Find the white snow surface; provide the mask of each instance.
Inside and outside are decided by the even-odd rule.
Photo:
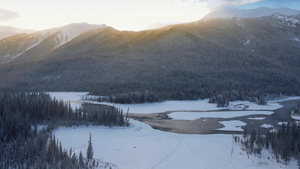
[[[80,127],[64,128],[60,128],[54,131],[56,138],[61,142],[64,149],[69,150],[71,146],[73,150],[81,150],[75,152],[77,157],[81,151],[86,158],[86,151],[90,132],[92,135],[92,140],[94,151],[94,158],[116,165],[113,169],[117,168],[122,169],[163,169],[167,168],[178,169],[186,168],[191,169],[196,169],[200,168],[211,169],[252,168],[261,169],[298,168],[296,162],[292,160],[288,165],[277,163],[275,157],[267,151],[263,151],[261,158],[251,155],[247,156],[246,152],[243,151],[241,145],[233,143],[232,135],[218,134],[207,135],[185,134],[180,134],[170,133],[152,129],[149,125],[130,119],[131,126],[127,128],[123,127],[88,127],[84,126]],[[192,120],[203,117],[216,117],[227,118],[240,116],[244,116],[249,113],[252,114],[262,114],[269,115],[273,113],[272,111],[263,111],[259,112],[255,111],[217,111],[225,108],[217,108],[215,104],[209,104],[207,100],[187,101],[169,101],[157,103],[126,105],[107,103],[106,104],[124,108],[130,107],[130,112],[145,113],[149,113],[162,112],[174,110],[195,110],[199,111],[210,110],[217,110],[214,112],[176,112],[169,114],[175,117],[177,113],[180,118],[185,118]],[[279,104],[270,102],[268,106],[260,106],[247,102],[238,101],[233,103],[225,109],[251,109],[274,110],[281,106]],[[80,103],[83,96],[89,94],[86,92],[48,92],[51,96],[63,101]],[[245,124],[240,121],[223,121],[221,122],[225,127],[219,130],[228,130],[241,131],[239,127]],[[243,105],[234,106],[241,103]],[[187,117],[191,115],[197,117]]]
[[[222,128],[216,130],[229,131],[243,131],[243,129],[241,127],[246,125],[247,124],[243,122],[238,120],[234,120],[230,121],[220,121],[219,123],[223,124],[225,126]]]
[[[271,111],[220,111],[218,112],[177,112],[171,113],[168,115],[169,117],[174,119],[175,120],[194,120],[202,118],[232,118],[245,116],[252,115],[270,115],[274,113]]]
[[[54,28],[46,30],[44,30],[44,32],[48,32],[51,34],[58,33],[57,36],[56,40],[57,46],[54,48],[57,48],[67,43],[73,39],[77,37],[81,34],[89,31],[95,29],[106,27],[106,25],[93,25],[85,23],[74,23],[72,24],[67,25],[60,27]]]
[[[278,122],[278,125],[282,125],[283,124],[287,125],[289,123],[285,121],[283,122]]]
[[[291,115],[292,118],[296,120],[300,120],[300,116],[298,115]]]
[[[48,92],[46,93],[50,95],[50,97],[51,97],[56,99],[60,101],[69,102],[74,102],[81,101],[83,96],[88,94],[88,92]]]
[[[280,105],[280,104],[273,101],[268,102],[268,104],[266,105],[258,105],[255,103],[247,101],[233,101],[235,102],[230,102],[230,109],[233,110],[244,110],[242,109],[249,110],[274,110],[278,109],[282,107],[282,105]]]
[[[261,158],[251,155],[247,156],[246,152],[243,151],[241,145],[233,143],[233,139],[232,135],[217,134],[211,135],[191,135],[170,133],[156,130],[145,124],[134,120],[130,120],[131,124],[130,128],[116,127],[111,128],[107,127],[88,127],[66,128],[60,128],[54,132],[55,136],[62,144],[63,148],[68,150],[71,148],[81,150],[76,152],[77,157],[81,151],[86,158],[86,151],[90,132],[92,135],[92,141],[94,152],[94,158],[107,162],[115,164],[120,169],[165,169],[169,168],[176,169],[180,169],[184,168],[191,169],[197,169],[201,168],[210,169],[230,169],[237,168],[250,169],[254,168],[259,169],[291,169],[298,168],[296,162],[292,160],[288,165],[277,163],[275,158],[267,151],[263,151]]]
[[[262,128],[270,128],[275,127],[273,125],[269,124],[263,124],[259,126]]]
[[[252,118],[247,118],[250,120],[263,120],[267,117],[250,117]]]

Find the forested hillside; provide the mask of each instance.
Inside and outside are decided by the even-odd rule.
[[[300,16],[286,16],[277,14],[268,17],[238,19],[240,18],[202,20],[187,24],[169,26],[161,29],[136,32],[128,31],[119,31],[109,27],[96,29],[83,33],[62,46],[55,48],[51,45],[51,39],[46,39],[38,45],[33,47],[18,55],[10,53],[8,49],[15,49],[20,47],[16,45],[33,37],[25,35],[19,35],[0,40],[0,74],[1,79],[0,87],[26,91],[89,91],[95,94],[121,96],[144,95],[151,96],[150,100],[181,99],[192,99],[205,98],[221,94],[228,95],[234,99],[240,99],[268,94],[275,94],[300,95],[300,33],[299,24]]]

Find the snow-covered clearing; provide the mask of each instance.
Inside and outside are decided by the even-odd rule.
[[[296,161],[291,161],[287,166],[277,162],[268,152],[263,153],[261,158],[250,155],[248,159],[247,153],[242,150],[240,145],[233,143],[232,135],[219,134],[217,135],[192,135],[169,133],[156,130],[145,124],[137,121],[131,120],[132,125],[128,128],[91,127],[65,128],[60,128],[54,132],[57,139],[61,141],[63,148],[69,150],[71,146],[74,149],[81,149],[76,152],[77,157],[80,151],[86,156],[89,133],[92,133],[92,140],[94,151],[94,158],[107,162],[115,164],[120,169],[164,169],[168,168],[177,169],[185,168],[192,169],[206,168],[204,169],[224,169],[241,168],[245,169],[249,168],[264,169],[289,168],[297,168]],[[271,159],[267,159],[270,155]]]
[[[54,98],[60,101],[62,101],[66,103],[70,103],[70,105],[74,111],[76,108],[80,108],[82,106],[82,102],[81,101],[83,97],[84,96],[88,94],[88,92],[46,92],[51,96],[49,97]]]
[[[238,120],[234,120],[230,121],[220,121],[220,123],[224,125],[224,127],[219,129],[216,130],[231,131],[243,131],[243,129],[241,127],[246,125],[247,124],[243,122]]]
[[[53,98],[55,98],[60,101],[61,100],[65,102],[74,102],[81,101],[83,96],[84,96],[88,94],[88,92],[46,92]]]
[[[271,111],[220,111],[218,112],[179,112],[169,113],[171,114],[167,115],[175,120],[195,120],[201,118],[232,118],[245,116],[252,115],[270,115],[274,113]]]

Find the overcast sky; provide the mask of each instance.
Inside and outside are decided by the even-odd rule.
[[[61,26],[67,24],[84,22],[92,24],[106,24],[120,30],[140,30],[144,29],[151,24],[159,22],[163,23],[182,22],[190,22],[198,20],[211,11],[223,7],[255,8],[260,6],[275,7],[288,7],[296,9],[300,9],[300,0],[0,0],[0,25],[11,26],[22,28],[33,29],[38,30]]]

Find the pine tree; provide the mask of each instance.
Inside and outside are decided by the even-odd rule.
[[[93,152],[94,154],[93,150],[91,138],[92,137],[90,132],[88,145],[87,152],[87,159],[90,160],[93,158]]]
[[[83,157],[82,152],[80,150],[79,159],[79,164],[81,167],[84,166]]]

